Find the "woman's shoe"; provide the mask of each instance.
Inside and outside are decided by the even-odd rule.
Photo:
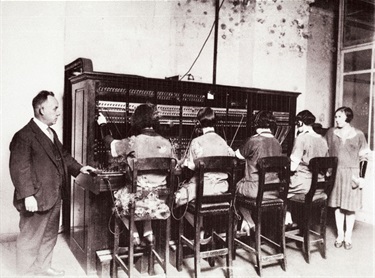
[[[151,233],[149,234],[145,236],[144,235],[144,239],[145,239],[147,244],[149,245],[153,245],[154,243],[154,238],[153,233]]]
[[[207,243],[211,242],[212,237],[210,235],[206,234],[207,233],[203,230],[201,230],[200,235],[200,244],[202,245],[209,244]]]
[[[243,233],[247,235],[245,236],[250,236],[251,232],[251,231],[253,227],[249,227],[251,226],[245,221],[242,221],[241,229],[241,233]]]
[[[135,246],[139,246],[141,243],[140,237],[138,236],[133,236],[133,245]]]
[[[342,247],[344,242],[342,241],[338,241],[336,240],[334,244],[335,247],[337,248],[341,248]]]
[[[348,250],[352,249],[352,243],[348,242],[344,242],[344,247],[347,251]]]

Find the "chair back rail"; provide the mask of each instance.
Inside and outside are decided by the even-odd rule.
[[[194,269],[195,277],[200,277],[201,271],[201,259],[206,258],[212,268],[215,264],[215,257],[222,256],[226,256],[226,263],[227,277],[233,277],[232,260],[233,248],[234,212],[233,205],[235,196],[236,178],[236,172],[237,161],[235,157],[221,156],[216,156],[212,157],[205,157],[194,160],[195,166],[195,177],[197,181],[195,200],[191,201],[187,204],[187,212],[194,215],[194,239],[189,239],[184,233],[184,222],[182,217],[179,222],[179,232],[176,262],[177,270],[182,271],[182,261],[184,257],[184,246],[194,251]],[[218,195],[203,195],[205,186],[209,186],[213,183],[205,183],[205,174],[210,172],[219,173],[226,173],[228,176],[226,180],[228,183],[228,188],[227,192],[216,194]],[[226,218],[225,224],[220,229],[225,228],[226,232],[224,237],[216,231],[215,225],[205,227],[205,232],[210,236],[202,240],[201,235],[203,224],[207,220],[211,220],[215,221],[218,216]],[[207,246],[202,250],[202,246]]]
[[[329,197],[334,185],[336,176],[338,159],[337,157],[315,157],[310,160],[309,167],[312,172],[312,181],[311,186],[309,191],[305,197],[305,203],[311,203],[315,194],[317,190],[323,190],[329,199]],[[323,181],[319,181],[319,175],[323,175],[325,180]]]
[[[212,157],[205,157],[194,160],[198,174],[198,180],[199,184],[196,188],[196,198],[195,202],[196,206],[196,211],[200,210],[203,204],[210,203],[221,203],[226,202],[231,203],[234,198],[236,183],[235,184],[236,176],[236,170],[237,162],[236,158],[232,157],[224,156],[216,156]],[[228,176],[227,183],[228,181],[228,191],[224,193],[215,195],[203,195],[204,189],[204,173],[215,172],[226,173]]]
[[[265,192],[270,191],[278,191],[279,198],[286,201],[288,193],[290,180],[290,159],[285,156],[274,156],[272,157],[264,157],[259,159],[257,164],[259,172],[259,184],[257,197],[256,199],[257,207],[261,207],[263,200],[263,196]],[[279,181],[278,182],[266,183],[265,178],[267,173],[277,173]]]
[[[166,187],[172,190],[174,185],[175,175],[173,174],[176,166],[176,159],[168,157],[154,157],[152,158],[142,158],[134,159],[132,163],[132,169],[131,174],[132,180],[131,189],[131,193],[135,193],[137,190],[137,177],[142,174],[147,174],[152,173],[161,175],[165,175],[167,178],[167,182]]]
[[[327,207],[328,201],[335,182],[338,161],[337,157],[313,157],[309,163],[309,167],[312,174],[311,186],[307,194],[297,194],[290,198],[289,204],[294,210],[296,212],[299,219],[297,228],[289,230],[285,233],[286,238],[287,238],[303,243],[303,252],[306,262],[309,263],[311,255],[311,245],[318,242],[322,244],[316,245],[320,250],[322,257],[326,259],[326,229]],[[311,225],[315,214],[312,212],[319,212],[319,218],[320,228],[316,230],[315,225]]]
[[[127,247],[120,246],[120,237],[122,232],[119,225],[124,220],[116,216],[115,227],[113,254],[112,273],[112,277],[117,278],[118,265],[127,273],[129,277],[132,277],[134,272],[133,267],[136,256],[142,265],[147,259],[147,266],[149,275],[154,275],[154,261],[158,262],[161,266],[166,276],[168,276],[169,270],[169,250],[170,228],[170,217],[163,219],[149,219],[146,217],[138,217],[136,220],[135,213],[136,202],[134,199],[129,205],[129,212],[128,216],[129,222],[129,226],[127,236]],[[153,157],[149,158],[139,158],[132,161],[126,171],[128,189],[130,193],[137,193],[137,181],[139,175],[151,173],[161,175],[165,175],[166,179],[165,188],[157,190],[167,198],[166,203],[171,209],[173,200],[172,196],[175,185],[175,175],[176,159],[168,157]],[[164,229],[166,230],[162,237],[155,238],[156,244],[150,243],[145,246],[134,247],[133,235],[135,231],[135,221],[141,221],[144,220],[161,220],[165,221]],[[155,246],[159,246],[157,249]]]

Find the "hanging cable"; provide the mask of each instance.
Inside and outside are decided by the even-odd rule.
[[[123,137],[123,136],[119,129],[118,124],[113,120],[112,119],[112,118],[109,113],[107,109],[103,109],[102,113],[103,111],[107,120],[108,118],[108,123],[112,123],[115,127],[116,130],[120,136],[121,140]],[[126,110],[125,112],[125,122],[127,117],[126,114]]]
[[[180,81],[186,76],[188,75],[198,59],[204,48],[206,44],[212,33],[213,29],[214,28],[216,23],[216,18],[212,25],[208,35],[201,48],[197,56],[189,69],[180,79]],[[221,5],[220,3],[219,10],[220,10],[225,0],[222,0]]]
[[[114,206],[112,213],[108,222],[108,229],[110,232],[110,233],[114,235],[116,233],[111,229],[111,225],[110,224],[115,213],[121,220],[121,215],[116,205],[115,199],[113,195],[113,192],[112,185],[109,178],[105,177],[104,176],[103,181],[108,184],[107,185],[111,195],[112,202]],[[123,228],[120,232],[120,235],[124,230]]]
[[[181,161],[184,161],[187,155],[187,153],[190,147],[194,134],[197,128],[197,126],[195,125],[191,134],[191,137],[190,138],[187,146],[181,159]]]
[[[234,141],[240,127],[244,118],[244,114],[243,113],[240,121],[240,122],[238,126],[231,142],[230,146],[231,148]]]

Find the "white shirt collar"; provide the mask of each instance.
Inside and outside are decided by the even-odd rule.
[[[306,129],[298,134],[298,136],[302,135],[303,134],[307,134],[307,133],[312,136],[315,137],[322,137],[321,135],[315,132],[313,128],[309,129]]]
[[[257,128],[256,131],[257,135],[258,135],[266,137],[274,137],[270,129],[268,128]]]
[[[41,130],[49,137],[49,135],[48,130],[47,130],[49,126],[42,122],[36,118],[34,117],[33,119],[34,121]]]
[[[343,139],[343,140],[350,139],[356,136],[357,133],[354,127],[352,126],[351,125],[346,133],[342,132],[342,130],[336,127],[334,130],[334,134],[335,134],[339,137]]]
[[[214,127],[206,127],[202,128],[203,135],[204,134],[205,134],[209,132],[214,132]]]

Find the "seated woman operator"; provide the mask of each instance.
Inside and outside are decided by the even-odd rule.
[[[309,168],[309,163],[312,158],[317,157],[324,157],[328,155],[328,146],[326,140],[319,134],[315,130],[315,116],[308,110],[303,110],[296,115],[297,136],[295,139],[292,152],[290,157],[291,161],[291,170],[294,174],[290,179],[290,184],[288,194],[288,198],[292,197],[296,194],[307,194],[310,190],[312,178],[312,173]],[[289,225],[293,223],[291,213],[287,210],[285,224]],[[322,175],[319,179],[325,179]]]
[[[199,110],[197,114],[198,125],[202,128],[203,135],[200,136],[193,139],[185,159],[184,157],[181,162],[182,166],[194,171],[195,167],[194,160],[198,158],[212,156],[234,156],[233,150],[229,147],[224,139],[215,132],[216,116],[213,110],[209,107],[206,107]],[[228,190],[228,183],[227,181],[228,175],[224,173],[204,173],[204,181],[205,185],[203,194],[208,195],[224,193]],[[175,197],[176,205],[179,206],[187,203],[196,198],[197,177],[193,176],[181,184],[179,189],[176,193]],[[188,213],[185,216],[189,223],[193,224],[193,216]]]
[[[247,140],[235,153],[237,158],[246,160],[244,177],[237,183],[237,195],[244,196],[253,199],[257,197],[259,179],[257,167],[258,160],[261,158],[271,156],[282,156],[282,148],[278,140],[274,136],[272,132],[276,127],[276,121],[271,111],[260,110],[256,115],[253,122],[256,129],[256,134],[247,139]],[[255,224],[252,218],[251,213],[248,209],[241,207],[240,211],[243,217],[241,231],[246,232],[247,235],[250,235],[250,230],[254,228]],[[277,173],[267,173],[266,178],[265,177],[267,183],[278,179]],[[275,196],[269,193],[264,195],[264,198],[271,198]]]
[[[102,135],[106,145],[110,147],[112,157],[124,156],[130,166],[132,165],[131,160],[135,158],[164,157],[176,158],[171,143],[165,138],[156,133],[154,129],[159,122],[159,116],[155,105],[149,104],[141,104],[136,109],[131,118],[131,127],[137,131],[137,135],[120,140],[114,140],[106,124],[107,122],[104,116],[100,113],[97,121],[101,128]],[[161,187],[166,184],[166,177],[163,175],[158,175],[150,173],[138,176],[137,184],[136,205],[135,210],[136,216],[144,216],[148,214],[153,218],[166,219],[170,214],[168,206],[158,198],[156,189]],[[121,212],[125,214],[131,197],[126,186],[114,193],[116,206]],[[150,220],[144,220],[143,236],[149,244],[153,242],[153,233]],[[134,240],[134,244],[139,245],[141,242],[137,231],[133,234]],[[122,218],[127,228],[129,229],[129,222],[127,218]]]
[[[296,123],[298,134],[295,140],[290,159],[291,159],[291,171],[295,172],[291,179],[291,181],[288,193],[288,199],[294,195],[300,193],[307,194],[310,189],[311,184],[312,174],[309,168],[309,163],[312,158],[317,157],[324,157],[328,155],[328,146],[326,140],[319,134],[314,131],[315,117],[309,110],[303,110],[296,115]]]

